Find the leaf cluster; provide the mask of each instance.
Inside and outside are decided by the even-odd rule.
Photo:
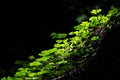
[[[14,76],[15,77],[10,77],[10,76],[2,78],[1,80],[38,80],[49,80],[58,77],[68,71],[72,70],[77,67],[82,69],[83,68],[87,65],[89,55],[90,56],[95,56],[95,51],[93,55],[91,55],[92,51],[94,50],[94,46],[95,42],[97,42],[101,37],[101,36],[95,34],[94,30],[97,28],[99,28],[101,29],[107,26],[107,27],[111,28],[110,24],[114,24],[114,22],[110,22],[112,16],[117,17],[120,15],[120,11],[119,9],[112,6],[110,11],[109,11],[107,15],[103,15],[99,12],[103,11],[100,9],[95,9],[91,11],[91,14],[93,14],[93,16],[89,18],[89,21],[84,21],[82,22],[78,25],[74,26],[75,31],[73,31],[67,34],[63,33],[58,34],[54,32],[54,33],[51,34],[52,38],[56,38],[56,43],[55,43],[53,48],[48,50],[44,50],[39,53],[39,58],[35,58],[34,56],[30,56],[29,59],[33,61],[30,62],[26,64],[29,64],[18,69],[18,70]],[[17,64],[22,63],[18,61]]]

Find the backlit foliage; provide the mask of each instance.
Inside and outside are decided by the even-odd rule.
[[[116,21],[111,19],[114,18],[116,18],[120,16],[120,12],[119,8],[116,8],[112,6],[110,11],[109,11],[107,15],[102,15],[101,12],[103,10],[99,9],[95,9],[90,12],[93,16],[89,18],[89,21],[84,21],[82,22],[78,25],[74,26],[74,28],[75,30],[67,34],[63,33],[58,34],[54,32],[50,35],[54,38],[56,38],[56,43],[55,43],[53,48],[48,50],[44,50],[38,54],[39,56],[39,58],[35,58],[34,56],[30,56],[29,58],[31,62],[25,64],[27,64],[27,65],[20,68],[18,70],[14,75],[13,77],[8,76],[7,78],[5,77],[0,80],[50,80],[58,77],[66,72],[67,72],[76,68],[78,68],[82,69],[86,66],[89,61],[88,60],[89,57],[94,57],[96,54],[94,46],[96,46],[96,44],[102,37],[103,32],[101,31],[103,28],[107,28],[111,29],[112,26],[115,22]],[[19,64],[19,60],[17,63]],[[120,23],[119,21],[118,23]]]

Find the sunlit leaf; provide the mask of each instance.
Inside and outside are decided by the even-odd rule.
[[[63,42],[63,40],[56,40],[56,41],[58,44]]]
[[[36,58],[32,55],[33,56],[29,56],[29,59],[32,60]]]
[[[37,74],[35,73],[29,73],[28,75],[29,77],[33,77]]]
[[[96,9],[95,11],[95,9],[90,12],[93,14],[97,14],[101,12],[101,9]]]
[[[35,61],[29,64],[31,66],[37,66],[41,65],[41,63],[37,61]]]
[[[90,39],[92,40],[96,40],[99,39],[99,36],[94,36]]]

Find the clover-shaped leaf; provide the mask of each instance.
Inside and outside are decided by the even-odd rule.
[[[32,55],[33,56],[29,56],[29,59],[32,60],[36,58]]]
[[[29,64],[31,66],[37,66],[41,65],[41,63],[37,61],[35,61]]]
[[[99,36],[94,36],[90,39],[92,40],[96,40],[99,39]]]
[[[93,14],[97,14],[101,12],[101,9],[96,9],[95,11],[95,9],[90,12]]]
[[[58,33],[58,34],[54,32],[49,35],[53,37],[51,38],[64,38],[68,35],[67,34],[63,33]]]
[[[35,73],[29,73],[28,75],[29,77],[33,77],[37,74]]]

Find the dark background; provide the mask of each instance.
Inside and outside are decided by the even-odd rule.
[[[10,1],[2,2],[1,11],[1,20],[0,39],[0,68],[1,72],[0,75],[5,76],[9,74],[10,74],[10,69],[14,67],[14,61],[19,60],[25,60],[31,55],[37,55],[41,51],[43,50],[52,48],[55,41],[50,37],[50,33],[54,32],[61,33],[67,33],[75,29],[72,27],[78,24],[75,20],[76,18],[82,14],[86,14],[88,17],[90,16],[89,11],[90,11],[94,8],[100,7],[104,9],[105,11],[103,12],[108,12],[106,11],[110,9],[108,7],[115,1],[113,0],[88,0],[62,0],[58,1],[48,0],[43,0],[43,1],[36,2],[38,1],[18,1],[14,2]],[[116,41],[117,38],[115,38],[115,42]],[[115,33],[116,33],[116,31],[112,32]]]
[[[2,7],[1,24],[2,28],[0,32],[1,40],[0,38],[1,50],[1,57],[2,61],[5,61],[7,58],[7,56],[23,56],[21,57],[25,56],[25,57],[32,54],[36,54],[42,50],[51,48],[53,46],[54,40],[50,37],[50,33],[55,32],[59,33],[63,33],[63,32],[67,33],[73,30],[73,26],[77,24],[77,22],[75,22],[75,20],[78,15],[80,11],[77,9],[79,9],[79,5],[78,2],[86,4],[85,1],[81,1],[81,2],[77,0],[75,1],[66,1],[68,0],[55,1],[43,0],[45,1],[37,2],[33,1],[33,2],[28,1],[20,2],[7,2],[7,1],[3,3]],[[82,5],[81,9],[83,7]],[[3,57],[4,59],[4,60],[2,59]]]

